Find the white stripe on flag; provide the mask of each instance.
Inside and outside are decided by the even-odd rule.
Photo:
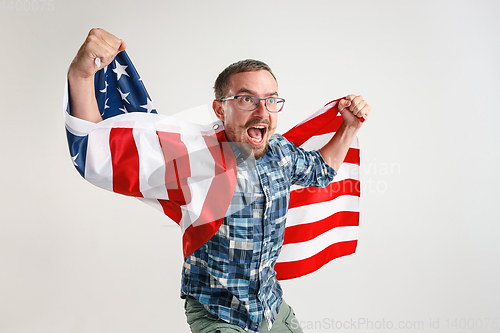
[[[342,195],[330,201],[321,202],[304,206],[295,207],[290,209],[287,219],[287,227],[319,221],[339,212],[345,211],[358,212],[359,210],[359,197],[348,195]]]
[[[335,243],[356,240],[358,239],[359,226],[350,226],[348,227],[337,227],[330,230],[309,241],[283,245],[282,250],[278,258],[277,262],[291,262],[306,259],[315,255]]]
[[[168,117],[159,122],[156,126],[158,132],[176,133],[180,133],[180,129],[178,125],[177,126],[177,121],[172,121],[171,123],[165,122],[168,121],[168,118],[173,119],[175,118]],[[171,124],[174,123],[175,123],[175,125]]]
[[[79,136],[85,136],[89,133],[95,128],[96,128],[96,124],[91,122],[85,121],[70,115],[65,112],[65,124],[68,131],[74,135]]]
[[[182,214],[182,218],[179,224],[181,228],[182,234],[190,225],[197,226],[201,223],[199,223],[194,224],[194,222],[198,220],[200,216],[202,211],[203,205],[207,197],[208,190],[213,179],[207,179],[199,181],[192,181],[192,178],[188,178],[188,183],[191,193],[191,202],[184,206],[181,206]],[[210,221],[204,221],[204,220],[200,222],[212,222]]]
[[[207,196],[210,185],[215,174],[215,162],[208,148],[204,139],[200,134],[200,130],[210,128],[204,128],[201,126],[179,121],[181,128],[181,139],[184,143],[190,157],[189,160],[191,177],[188,178],[188,184],[191,194],[191,201],[185,206],[181,207],[183,212],[182,218],[180,222],[182,233],[194,222],[198,220],[202,212],[203,205]]]
[[[334,178],[333,182],[343,181],[344,180],[349,179],[360,180],[359,173],[359,167],[357,164],[347,163],[342,163],[337,172],[337,174]]]
[[[334,178],[333,182],[344,181],[342,180],[350,179],[359,180],[359,167],[357,164],[347,163],[342,163],[342,164],[339,169],[338,168],[337,174]]]
[[[133,135],[137,147],[139,158],[139,171],[140,191],[145,198],[168,199],[168,194],[165,185],[165,164],[163,154],[156,131],[154,124],[149,123],[136,123],[133,129]]]
[[[113,176],[111,154],[109,144],[110,128],[96,128],[89,134],[88,138],[87,155],[85,169],[85,179],[91,183],[106,190],[113,191]]]

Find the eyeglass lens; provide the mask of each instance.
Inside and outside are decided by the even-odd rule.
[[[243,110],[251,111],[257,108],[258,104],[261,99],[253,96],[241,96],[237,98],[238,107]],[[265,99],[265,104],[268,111],[272,112],[276,112],[281,111],[284,103],[282,99],[277,98],[273,97],[268,97],[270,98]]]

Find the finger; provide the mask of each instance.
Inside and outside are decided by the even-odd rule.
[[[124,41],[122,39],[121,42],[120,46],[118,50],[120,52],[126,49],[126,45]]]
[[[339,111],[343,111],[346,107],[349,107],[351,103],[350,101],[345,99],[341,99],[339,102],[338,107]]]
[[[350,109],[353,105],[353,100],[354,100],[356,96],[352,94],[348,95],[347,95],[344,100],[345,100],[345,107],[349,108]]]
[[[126,49],[127,47],[127,46],[123,40],[121,44],[120,45],[120,49],[119,47],[118,52],[120,52]]]
[[[366,120],[370,112],[370,107],[367,103],[358,113],[357,116],[360,120],[362,119]]]
[[[367,118],[369,114],[371,109],[370,106],[371,105],[366,104],[361,111],[362,111],[363,117],[365,117],[366,120],[366,116]]]
[[[354,105],[353,105],[349,108],[353,114],[359,117],[362,115],[363,115],[362,112],[363,108],[367,105],[366,101],[363,100],[363,101],[358,102]]]
[[[363,99],[362,96],[356,96],[352,101],[350,108],[349,106],[350,111],[354,112],[358,112],[364,105],[363,106],[363,101],[366,105],[366,103]]]
[[[346,107],[346,101],[345,99],[341,99],[338,104],[338,110],[341,111],[345,109]]]
[[[350,99],[352,103],[351,105],[355,105],[359,103],[364,100],[363,99],[362,96],[358,96],[350,95],[348,96],[352,98]]]

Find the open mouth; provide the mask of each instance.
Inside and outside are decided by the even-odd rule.
[[[254,125],[250,127],[249,127],[247,131],[248,141],[253,145],[257,146],[262,145],[263,141],[264,142],[267,130],[267,126],[263,125]]]

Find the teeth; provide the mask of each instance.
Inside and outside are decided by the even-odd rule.
[[[251,137],[252,136],[248,136],[250,141],[254,143],[258,144],[264,140],[264,136],[262,135],[260,139]],[[249,128],[253,128],[257,129],[262,130],[262,134],[264,134],[264,132],[266,129],[266,127],[261,125],[254,125],[256,126],[252,126]]]
[[[251,141],[255,143],[258,143],[262,141],[262,140],[257,139],[253,138],[250,138]]]

